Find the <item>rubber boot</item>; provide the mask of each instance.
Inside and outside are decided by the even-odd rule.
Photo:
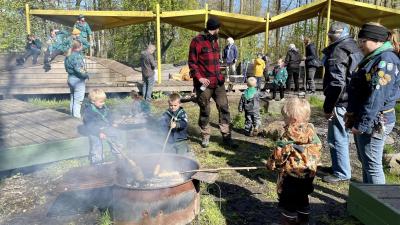
[[[208,136],[203,136],[202,139],[201,145],[203,148],[207,148],[209,144],[209,140],[210,136],[206,135]]]
[[[292,216],[286,215],[282,213],[281,216],[281,225],[297,225],[297,218],[296,216]]]
[[[309,213],[297,212],[297,224],[300,225],[307,225],[311,224],[309,223],[310,219],[309,217],[310,217]]]
[[[223,144],[231,148],[237,148],[238,146],[239,145],[235,143],[232,139],[230,133],[229,135],[223,136]]]

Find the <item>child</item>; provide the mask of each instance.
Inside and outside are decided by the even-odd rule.
[[[181,98],[179,94],[174,93],[169,96],[169,107],[167,111],[163,113],[161,120],[161,125],[166,135],[171,128],[171,132],[168,140],[169,148],[168,150],[173,153],[184,155],[189,154],[189,149],[188,145],[186,141],[188,136],[187,131],[188,125],[188,121],[187,114],[181,106],[181,101],[180,103]]]
[[[260,108],[260,100],[261,94],[256,90],[257,80],[253,77],[249,77],[247,80],[247,84],[248,88],[244,92],[241,97],[238,108],[239,112],[245,112],[245,131],[246,135],[251,136],[257,135],[261,125]]]
[[[117,126],[112,124],[111,115],[108,108],[105,104],[106,96],[105,92],[101,89],[94,89],[89,92],[88,98],[90,102],[86,106],[84,110],[83,117],[83,122],[87,131],[89,136],[90,146],[89,161],[90,159],[91,164],[100,164],[104,162],[104,155],[103,151],[102,140],[107,140],[110,146],[112,153],[120,155],[118,149],[113,148],[119,144],[117,139],[119,135],[114,127]]]
[[[275,100],[276,95],[276,91],[279,90],[280,94],[280,99],[281,101],[284,100],[284,93],[286,81],[288,77],[288,75],[284,62],[282,58],[279,58],[277,62],[278,65],[273,69],[271,76],[273,76],[272,87],[272,100]]]
[[[133,90],[132,90],[130,94],[131,98],[132,98],[133,102],[130,114],[134,117],[140,115],[144,116],[144,117],[148,116],[151,110],[150,111],[150,106],[148,102],[144,100],[142,96],[139,95],[139,93]]]
[[[275,149],[267,162],[267,167],[272,170],[278,167],[279,171],[277,186],[279,201],[278,205],[281,210],[282,224],[308,224],[310,209],[308,195],[313,192],[313,180],[315,176],[320,157],[321,143],[312,124],[308,122],[311,112],[310,105],[306,99],[290,98],[285,103],[281,111],[285,121],[285,130]]]
[[[262,58],[262,54],[258,52],[257,57],[254,62],[254,76],[256,77],[257,81],[257,89],[260,90],[261,88],[261,81],[263,76],[263,72],[266,66],[265,67],[265,62]]]

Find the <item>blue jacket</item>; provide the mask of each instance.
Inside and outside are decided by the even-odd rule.
[[[74,76],[81,79],[87,79],[88,77],[87,70],[86,72],[85,66],[84,59],[83,55],[80,52],[74,51],[70,54],[72,55],[67,56],[64,61],[65,69],[68,74],[68,76]]]
[[[83,113],[83,122],[85,126],[86,130],[86,132],[90,135],[99,136],[100,132],[112,126],[112,119],[111,114],[107,106],[105,105],[101,108],[97,108],[93,103],[89,102],[85,105]]]
[[[385,123],[392,123],[396,120],[394,108],[397,100],[400,98],[400,61],[397,55],[390,48],[372,57],[368,60],[363,60],[359,65],[357,70],[353,73],[349,93],[349,101],[348,112],[353,112],[356,120],[354,127],[360,131],[369,134],[373,133],[373,128],[378,124],[380,115],[383,113]]]
[[[363,55],[357,45],[353,38],[349,36],[346,36],[334,42],[323,50],[324,57],[323,62],[325,69],[325,73],[323,81],[323,86],[325,98],[323,108],[325,113],[332,113],[335,106],[342,107],[347,107],[348,101],[348,94],[347,90],[350,83],[351,75],[363,57]]]
[[[175,117],[175,121],[177,125],[177,126],[171,130],[171,133],[169,138],[168,143],[174,143],[180,141],[187,140],[188,134],[187,135],[188,122],[188,118],[186,113],[182,107],[175,112],[170,111],[172,110],[168,110],[162,114],[161,121],[161,125],[163,132],[164,130],[166,135],[170,127],[171,118]]]
[[[228,44],[224,49],[224,53],[223,57],[227,64],[233,63],[233,61],[237,59],[238,55],[238,51],[236,45],[232,44],[233,45]]]

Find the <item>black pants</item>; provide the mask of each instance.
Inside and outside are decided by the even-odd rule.
[[[293,78],[295,89],[295,91],[298,92],[299,90],[299,68],[289,68],[289,67],[287,68],[288,76],[286,83],[286,90],[290,91],[291,89],[291,82]]]
[[[47,49],[46,53],[45,51],[44,60],[44,65],[46,66],[50,66],[51,61],[53,61],[58,55],[62,55],[64,53],[58,50],[54,50],[50,53],[49,49]]]
[[[26,51],[22,57],[20,59],[20,64],[22,64],[31,56],[33,57],[32,64],[36,64],[37,63],[37,59],[41,52],[41,50],[36,48],[32,48],[27,50]]]
[[[280,99],[283,99],[284,97],[284,93],[285,89],[283,85],[273,84],[272,87],[272,99],[275,99],[276,95],[276,92],[279,91],[280,95]]]
[[[284,210],[291,212],[300,212],[307,213],[310,211],[309,200],[308,195],[312,193],[314,189],[313,185],[313,181],[314,177],[308,178],[296,178],[288,175],[283,178],[282,188],[282,192],[278,194],[279,200],[278,206]]]

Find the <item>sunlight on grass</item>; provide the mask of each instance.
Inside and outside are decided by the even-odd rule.
[[[219,203],[214,201],[213,197],[209,195],[203,195],[202,194],[200,203],[201,205],[200,220],[200,224],[226,225],[226,221],[219,207]]]
[[[232,122],[233,127],[237,129],[244,129],[245,121],[244,114],[236,114],[233,119]]]
[[[385,169],[384,172],[385,172],[386,184],[400,184],[400,175],[391,174],[388,169]]]
[[[396,116],[396,124],[399,125],[400,125],[400,103],[396,104],[395,108]]]
[[[28,99],[28,102],[34,105],[46,108],[54,109],[57,108],[69,108],[69,100],[61,100],[53,99],[49,100],[37,98],[30,98],[32,99]]]
[[[320,109],[324,108],[323,107],[323,105],[324,101],[320,98],[316,96],[310,96],[308,100],[310,101],[308,102],[312,105],[310,106]]]

